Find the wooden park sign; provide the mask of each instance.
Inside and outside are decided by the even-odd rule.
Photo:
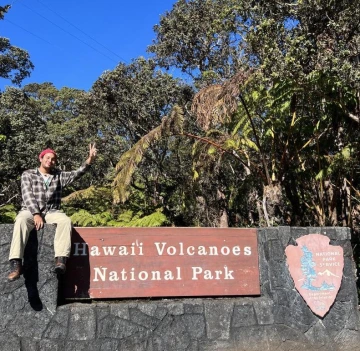
[[[67,265],[67,270],[64,282],[64,298],[105,298],[150,297],[201,296],[260,295],[257,240],[256,229],[218,228],[162,228],[74,228],[72,239],[72,253]]]

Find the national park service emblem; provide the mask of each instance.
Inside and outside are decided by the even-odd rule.
[[[301,237],[296,240],[298,246],[290,245],[285,249],[288,265],[290,273],[293,279],[297,290],[310,308],[316,315],[322,317],[327,313],[334,302],[337,294],[341,285],[344,264],[343,251],[342,247],[338,246],[333,246],[329,244],[330,240],[328,237],[318,234],[310,234]]]

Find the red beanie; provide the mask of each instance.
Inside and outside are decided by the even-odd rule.
[[[39,158],[43,158],[44,155],[48,153],[51,153],[55,155],[56,158],[57,156],[57,155],[55,151],[49,148],[44,150],[39,154]]]

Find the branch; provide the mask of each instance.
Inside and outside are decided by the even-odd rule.
[[[353,120],[358,123],[360,123],[360,118],[357,116],[349,112],[348,111],[348,116]]]
[[[11,202],[12,199],[18,197],[18,194],[15,195],[9,199],[4,203],[0,205],[0,208]],[[4,194],[0,194],[0,196],[4,196]]]

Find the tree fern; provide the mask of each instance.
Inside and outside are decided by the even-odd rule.
[[[117,227],[157,227],[162,226],[168,223],[166,216],[161,212],[161,209],[159,209],[153,213],[149,215],[144,216],[141,212],[133,214],[133,212],[129,210],[119,215],[117,219],[114,219],[112,214],[108,212],[104,212],[97,214],[92,214],[85,210],[81,210],[72,215],[71,218],[72,221],[75,226],[88,227],[110,226]]]
[[[131,181],[133,175],[139,163],[142,161],[145,151],[150,147],[151,143],[155,142],[162,138],[181,133],[184,119],[183,112],[179,106],[175,106],[169,117],[163,117],[162,122],[160,125],[141,138],[132,148],[122,155],[116,166],[116,170],[117,174],[113,182],[113,186],[114,190],[113,194],[115,202],[125,202],[129,195],[127,188]]]

